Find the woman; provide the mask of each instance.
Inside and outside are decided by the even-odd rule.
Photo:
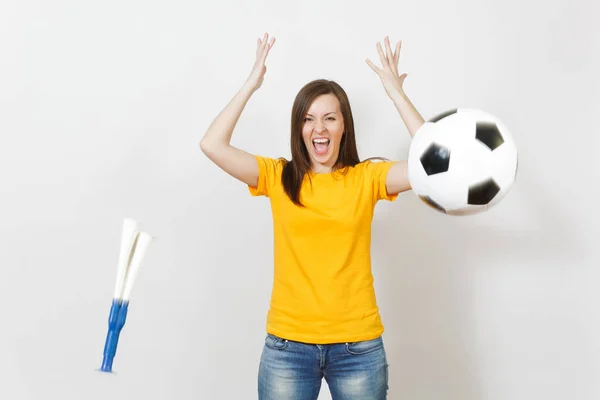
[[[292,105],[291,160],[269,158],[247,153],[230,145],[233,130],[249,98],[261,86],[266,71],[265,60],[276,40],[265,35],[257,42],[256,61],[250,75],[241,89],[211,124],[200,144],[203,152],[224,171],[248,185],[251,195],[270,197],[274,226],[274,282],[267,322],[267,335],[259,367],[258,382],[259,400],[317,399],[323,378],[326,378],[333,400],[361,399],[386,399],[388,386],[388,366],[381,336],[383,329],[375,296],[370,261],[371,223],[376,202],[382,199],[393,201],[402,192],[410,189],[407,173],[407,162],[358,160],[352,114],[346,93],[336,82],[324,80],[311,81],[301,89]],[[401,41],[393,51],[386,36],[386,51],[377,43],[382,68],[365,61],[377,73],[412,136],[424,122],[401,88],[407,74],[399,75],[397,70]]]

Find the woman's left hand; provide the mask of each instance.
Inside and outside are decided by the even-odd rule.
[[[389,37],[386,36],[385,41],[386,52],[384,52],[379,41],[377,44],[377,48],[380,58],[382,64],[382,68],[379,68],[368,59],[366,61],[369,66],[377,73],[380,78],[388,96],[393,99],[395,96],[403,94],[403,82],[407,75],[406,73],[399,75],[398,70],[398,65],[399,57],[402,41],[398,42],[395,49],[395,52],[392,52],[390,44]]]

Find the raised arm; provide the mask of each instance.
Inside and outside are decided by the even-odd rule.
[[[406,73],[400,75],[398,71],[398,65],[401,46],[401,41],[396,44],[395,52],[392,51],[388,37],[385,37],[385,43],[386,51],[384,52],[380,43],[376,43],[382,67],[378,67],[367,58],[366,63],[375,71],[380,78],[386,92],[395,105],[400,114],[402,119],[406,126],[412,138],[419,128],[424,124],[424,120],[403,90],[403,83],[407,75]],[[412,189],[408,177],[408,164],[406,160],[395,163],[388,172],[386,180],[386,188],[389,194],[395,194]]]
[[[266,71],[265,61],[268,54],[275,41],[274,36],[270,41],[266,32],[263,39],[257,39],[256,60],[251,73],[242,87],[213,121],[202,138],[200,146],[204,154],[223,170],[232,176],[249,185],[257,186],[259,170],[255,156],[235,147],[230,144],[232,134],[242,112],[253,93],[261,87]]]

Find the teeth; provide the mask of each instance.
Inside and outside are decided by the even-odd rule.
[[[316,143],[328,143],[329,141],[329,139],[314,139],[313,141]]]

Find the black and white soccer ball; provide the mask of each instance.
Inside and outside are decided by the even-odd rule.
[[[499,202],[511,188],[516,178],[518,159],[517,149],[514,140],[506,126],[495,116],[478,109],[459,109],[448,110],[426,122],[414,135],[409,149],[408,164],[409,180],[413,190],[423,201],[438,211],[451,215],[468,215],[483,212]]]

